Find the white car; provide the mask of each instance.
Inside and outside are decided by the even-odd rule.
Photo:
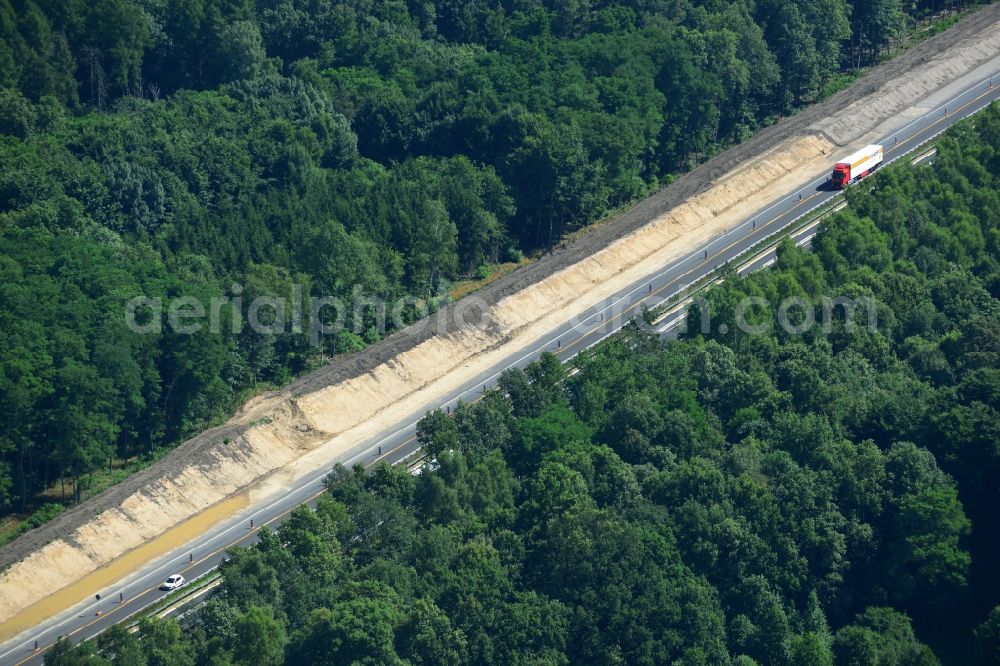
[[[185,581],[184,577],[178,574],[176,574],[168,577],[160,587],[161,590],[173,590],[183,585]]]

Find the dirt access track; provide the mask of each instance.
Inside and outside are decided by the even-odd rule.
[[[685,256],[783,193],[790,192],[827,171],[838,156],[905,122],[942,88],[1000,56],[1000,5],[990,5],[855,82],[850,88],[759,133],[744,144],[726,151],[611,221],[475,294],[476,299],[461,301],[363,351],[342,357],[281,391],[252,400],[225,425],[206,431],[183,444],[160,462],[0,549],[0,641],[80,599],[47,597],[117,560],[123,575],[161,554],[140,547],[196,515],[225,519],[223,508],[256,503],[293,485],[305,473],[331,463],[358,442],[389,427],[407,415],[436,404],[467,379],[541,337],[546,331],[673,259]],[[465,325],[457,325],[456,310],[464,310]],[[470,314],[468,303],[482,304]]]

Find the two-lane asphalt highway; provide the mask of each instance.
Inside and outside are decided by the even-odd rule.
[[[529,347],[515,353],[455,391],[446,402],[428,406],[408,416],[394,428],[360,443],[340,460],[349,467],[358,464],[397,463],[418,449],[414,426],[428,408],[453,408],[459,401],[476,402],[487,388],[496,386],[498,375],[508,367],[523,367],[547,350],[567,360],[611,335],[645,309],[659,307],[690,284],[710,275],[715,268],[735,259],[768,238],[775,237],[807,213],[842,194],[828,187],[826,175],[786,197],[781,198],[691,255],[635,282],[608,300],[584,312],[554,330]],[[0,647],[0,665],[40,663],[46,650],[62,635],[77,641],[88,638],[160,600],[166,593],[157,588],[169,574],[180,573],[190,581],[213,570],[232,546],[252,544],[260,527],[277,527],[295,507],[311,502],[323,491],[323,480],[329,469],[319,469],[298,481],[295,489],[261,506],[253,506],[221,522],[182,547],[143,566],[112,587],[90,590],[75,606],[23,632]],[[1000,63],[994,62],[995,67],[953,83],[951,96],[923,109],[924,113],[882,138],[887,162],[899,158],[1000,97],[1000,85],[993,85],[992,76],[1000,83]]]

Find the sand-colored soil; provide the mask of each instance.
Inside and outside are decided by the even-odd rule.
[[[94,590],[106,590],[136,568],[159,555],[185,544],[193,531],[203,530],[246,506],[248,499],[245,495],[235,495],[197,514],[173,528],[97,569],[76,578],[75,582],[39,600],[0,625],[0,641],[5,640],[76,603],[81,599],[90,597]],[[58,551],[52,555],[57,561],[63,553],[73,560],[72,549],[67,548],[65,543],[56,542]],[[114,612],[123,613],[122,617],[126,617],[136,609],[130,607],[128,598],[123,605],[113,607]]]
[[[916,105],[946,84],[954,81],[975,68],[981,63],[994,57],[1000,50],[1000,23],[994,23],[973,38],[966,39],[947,51],[936,55],[920,66],[884,84],[872,94],[851,104],[844,112],[815,123],[812,128],[822,132],[837,144],[844,145],[857,139],[865,132],[876,127],[884,119],[897,116],[906,109]]]
[[[860,144],[875,127],[1000,52],[996,7],[990,7],[918,48],[926,50],[948,46],[950,50],[921,55],[917,49],[861,81],[823,106],[835,119],[825,122],[812,108],[699,169],[612,222],[523,271],[518,271],[478,294],[487,309],[471,326],[452,325],[458,304],[358,355],[350,356],[282,391],[250,402],[228,425],[202,433],[149,470],[0,550],[0,561],[10,565],[0,576],[0,640],[83,598],[74,584],[100,570],[119,576],[177,545],[158,537],[239,492],[255,503],[283,489],[308,472],[327,465],[368,436],[383,431],[407,415],[437,404],[456,388],[586,308],[605,299],[672,260],[685,256],[783,193],[793,191],[828,170],[839,154]],[[116,559],[131,551],[125,568]],[[861,101],[860,91],[881,96]]]

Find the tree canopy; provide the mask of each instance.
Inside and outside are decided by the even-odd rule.
[[[416,476],[399,467],[335,469],[315,509],[300,507],[276,535],[265,530],[254,547],[236,549],[223,567],[221,591],[181,629],[174,621],[145,621],[137,635],[116,630],[79,649],[60,644],[47,663],[280,663],[509,664],[513,663],[843,664],[995,663],[1000,638],[1000,548],[993,514],[998,502],[1000,391],[995,333],[1000,315],[1000,187],[1000,108],[993,107],[943,138],[934,167],[890,166],[866,188],[848,191],[849,209],[823,222],[812,252],[785,243],[773,268],[711,288],[712,330],[667,343],[633,328],[581,355],[571,376],[549,354],[525,370],[508,370],[499,389],[449,415],[430,413],[417,430],[437,461]],[[750,294],[771,300],[763,315],[773,317],[784,294],[818,300],[846,293],[869,296],[880,316],[873,328],[837,314],[828,324],[793,336],[775,325],[758,334],[740,332],[731,303]]]
[[[941,9],[939,1],[811,2],[657,0],[593,2],[488,1],[252,0],[0,0],[0,250],[3,290],[0,335],[4,353],[0,384],[8,444],[0,448],[0,513],[28,512],[62,480],[72,481],[66,502],[79,500],[93,473],[170,447],[229,414],[250,394],[310,371],[338,352],[357,350],[447,299],[449,281],[490,273],[490,266],[552,247],[558,240],[816,97],[850,68],[876,61],[912,20]],[[243,300],[292,294],[296,284],[308,295],[352,300],[354,294],[419,301],[386,329],[371,315],[350,316],[350,326],[316,345],[306,332],[232,330],[237,313],[227,308],[219,335],[133,335],[121,327],[122,310],[132,297]]]

